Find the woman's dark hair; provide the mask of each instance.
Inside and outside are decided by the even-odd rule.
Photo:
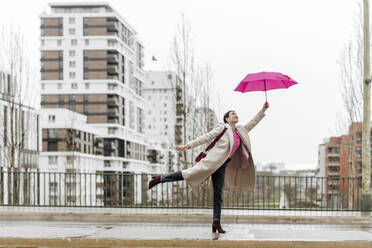
[[[224,114],[223,119],[224,123],[227,123],[226,118],[228,118],[230,113],[231,112],[235,110],[230,110]]]

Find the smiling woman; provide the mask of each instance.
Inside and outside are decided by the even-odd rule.
[[[176,147],[179,150],[187,150],[208,143],[212,143],[212,149],[208,150],[205,157],[199,161],[191,168],[163,175],[154,176],[149,183],[149,189],[160,183],[186,180],[193,190],[211,176],[214,194],[212,232],[225,233],[220,224],[223,188],[231,190],[240,190],[253,191],[255,184],[255,169],[251,152],[251,147],[249,133],[265,115],[265,111],[270,107],[266,101],[259,113],[248,123],[242,126],[237,124],[239,120],[236,112],[232,110],[228,111],[223,117],[224,123],[221,123],[210,132],[192,141],[185,145]]]

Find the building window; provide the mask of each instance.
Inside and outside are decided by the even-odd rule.
[[[85,45],[88,46],[89,46],[89,39],[85,39]]]
[[[41,46],[44,46],[45,44],[45,40],[41,40]]]
[[[117,129],[116,127],[108,127],[108,134],[115,134]]]
[[[74,46],[76,46],[78,43],[76,39],[72,39],[71,41],[71,45]]]
[[[70,61],[69,64],[70,69],[71,68],[75,68],[76,64],[75,61]]]
[[[74,24],[75,22],[75,18],[74,17],[70,17],[69,20],[69,24]]]
[[[56,121],[55,116],[56,115],[49,115],[48,118],[48,122],[51,123],[55,123],[55,119]]]
[[[57,40],[57,46],[61,46],[62,44],[62,40],[58,39],[60,40]]]
[[[57,129],[53,129],[52,128],[48,129],[48,138],[57,138]]]
[[[69,50],[69,56],[71,57],[75,57],[75,52],[76,54],[75,50]]]
[[[43,82],[41,85],[41,89],[44,90],[45,88],[45,84]]]
[[[108,40],[107,43],[108,46],[115,46],[116,45],[116,41],[114,40]]]
[[[85,104],[84,103],[83,108],[84,113],[88,113],[88,106],[89,105]]]
[[[74,72],[70,72],[69,75],[70,78],[73,79],[76,77],[76,73]]]
[[[50,165],[56,165],[58,160],[57,161],[57,156],[48,156],[49,164]]]
[[[90,89],[90,84],[89,83],[85,83],[85,89]]]
[[[110,167],[110,161],[104,161],[104,167]]]
[[[62,89],[62,83],[58,83],[57,85],[58,89]]]
[[[58,151],[57,142],[58,141],[49,141],[48,144],[48,151]]]
[[[70,28],[69,31],[70,36],[71,35],[75,35],[75,28]]]
[[[72,83],[71,85],[71,89],[77,89],[78,88],[78,84],[76,83]]]

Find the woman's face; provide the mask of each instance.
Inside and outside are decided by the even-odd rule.
[[[232,123],[236,124],[239,120],[236,112],[235,111],[231,111],[229,114],[229,117],[227,118],[226,119],[228,123]]]

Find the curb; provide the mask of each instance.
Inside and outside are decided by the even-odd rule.
[[[106,213],[61,213],[19,212],[0,212],[0,221],[47,221],[70,222],[103,222],[120,223],[124,222],[147,223],[197,223],[202,224],[211,222],[211,214],[128,214]],[[372,217],[366,217],[344,216],[340,217],[334,216],[263,216],[253,215],[251,216],[227,215],[222,216],[222,222],[232,224],[306,224],[342,224],[351,225],[356,224],[361,225],[372,225]]]
[[[219,240],[215,241],[209,240],[130,240],[108,239],[37,239],[15,238],[0,238],[0,247],[45,247],[43,246],[52,247],[98,247],[102,248],[107,247],[185,247],[229,247],[266,248],[335,248],[368,248],[372,247],[372,242],[368,241],[344,241],[340,242],[330,241],[229,241]]]

